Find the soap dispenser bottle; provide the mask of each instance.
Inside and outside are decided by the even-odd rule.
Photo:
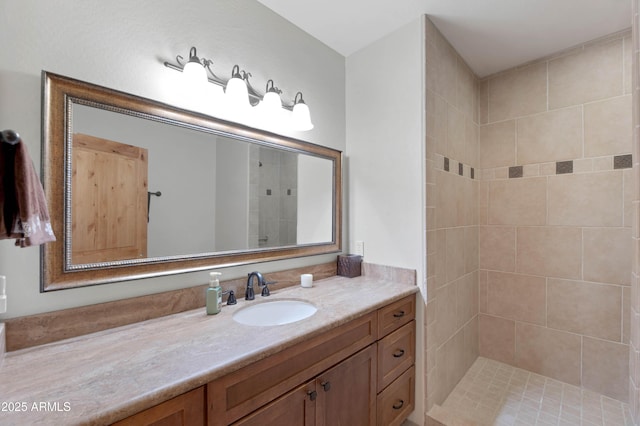
[[[206,292],[206,310],[208,315],[216,314],[220,312],[222,304],[222,289],[219,283],[219,277],[223,274],[219,272],[210,272],[209,287]]]

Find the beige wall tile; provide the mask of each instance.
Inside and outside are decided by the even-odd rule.
[[[476,226],[464,227],[465,239],[465,249],[464,253],[465,263],[465,273],[469,273],[477,270],[479,266],[479,227]]]
[[[489,79],[488,102],[488,123],[500,121],[546,111],[547,107],[547,66],[545,62],[512,70]]]
[[[441,401],[436,403],[441,404],[462,377],[466,371],[465,365],[464,340],[464,332],[461,330],[457,333],[443,345],[437,349],[437,367],[436,367],[439,392]]]
[[[632,252],[631,230],[627,228],[585,228],[583,232],[584,250],[584,280],[591,281],[627,285],[631,284]]]
[[[488,315],[479,314],[479,355],[485,357],[513,365],[515,361],[515,321]]]
[[[484,270],[480,270],[479,273],[479,313],[487,313],[487,277],[488,273]]]
[[[541,177],[537,178],[518,178],[489,182],[489,212],[488,223],[496,225],[544,225],[546,221],[546,178]]]
[[[585,337],[583,342],[582,379],[584,387],[619,400],[624,402],[628,401],[629,365],[629,346],[622,344],[609,342]]]
[[[582,263],[581,257],[582,243],[582,232],[580,228],[562,227],[523,227],[517,229],[516,272],[527,274],[561,278],[581,279]]]
[[[622,328],[622,343],[629,344],[630,337],[631,317],[631,287],[623,287],[622,312],[622,319],[623,323]]]
[[[635,180],[634,173],[634,169],[626,169],[622,171],[623,175],[623,183],[624,213],[624,227],[632,227],[633,223],[633,202],[635,187],[635,182],[640,182],[640,180]],[[640,184],[636,185],[640,187]]]
[[[465,358],[464,363],[464,368],[465,374],[468,369],[475,361],[479,355],[479,327],[478,316],[476,315],[465,325],[463,330],[464,336],[464,354]]]
[[[582,157],[582,106],[555,110],[540,114],[519,118],[516,123],[517,145],[517,164],[525,164],[574,159]]]
[[[465,248],[465,233],[464,228],[449,228],[445,230],[446,248],[446,282],[449,283],[463,276],[465,272],[465,262],[464,258]]]
[[[489,94],[488,96],[489,88],[489,80],[482,80],[479,84],[479,124],[488,124],[488,104]]]
[[[623,55],[624,67],[623,71],[624,75],[624,94],[632,94],[632,62],[633,54],[632,43],[632,39],[630,35],[623,38],[623,42],[624,46]]]
[[[515,272],[515,265],[516,235],[514,227],[491,226],[481,226],[479,231],[480,243],[480,268],[484,269],[508,272]]]
[[[487,282],[487,313],[493,315],[515,320],[529,322],[545,326],[546,300],[546,283],[545,278],[533,276],[489,271]]]
[[[609,42],[590,46],[578,53],[565,56],[549,61],[549,108],[553,109],[592,101],[617,96],[623,93],[623,81],[622,38]]]
[[[478,281],[478,273],[474,272],[466,275],[456,282],[457,288],[457,327],[460,328],[478,314],[478,300],[479,296]]]
[[[622,171],[617,171],[553,176],[548,178],[548,225],[595,226],[622,226],[623,222],[622,195]]]
[[[573,163],[573,172],[576,173],[592,172],[593,170],[593,159],[589,158],[585,159],[574,160]]]
[[[458,204],[455,196],[452,195],[456,193],[455,183],[454,179],[457,178],[452,173],[439,170],[436,173],[436,228],[447,228],[456,226],[458,214]]]
[[[478,222],[480,225],[484,225],[488,224],[488,195],[489,183],[486,181],[481,181],[478,185]]]
[[[437,346],[443,345],[442,344],[453,335],[456,330],[457,320],[456,316],[457,312],[457,286],[454,282],[438,289],[436,293],[436,319],[435,323],[436,337]]]
[[[447,115],[447,151],[449,158],[458,161],[463,161],[465,156],[465,115],[453,106],[449,104]],[[457,174],[457,168],[453,170]]]
[[[540,176],[540,165],[538,164],[531,164],[529,165],[524,165],[523,168],[523,176],[526,177],[533,177]]]
[[[468,119],[473,120],[474,118],[474,112],[477,102],[475,90],[476,86],[475,76],[468,66],[458,56],[457,67],[457,101],[456,105],[460,111],[462,111]]]
[[[543,176],[555,175],[556,173],[556,166],[555,162],[548,162],[540,164],[540,175]]]
[[[547,326],[553,328],[619,342],[621,341],[622,298],[622,287],[613,285],[607,285],[577,281],[562,280],[549,278],[547,288]]]
[[[605,156],[607,157],[601,157],[595,158],[593,159],[594,167],[594,171],[608,171],[613,170],[613,157],[609,156]]]
[[[515,119],[501,122],[480,126],[480,167],[487,168],[516,165],[516,139]]]
[[[451,105],[456,105],[457,79],[457,56],[454,50],[446,40],[441,35],[433,40],[434,41],[427,52],[427,65],[434,67],[430,70],[434,75],[433,86],[434,91],[443,97],[446,102]]]
[[[427,136],[433,138],[434,144],[434,152],[443,155],[447,155],[446,149],[447,135],[447,114],[448,108],[446,103],[442,98],[432,90],[428,90],[426,98],[427,120],[427,128],[426,130]]]
[[[446,284],[446,233],[445,229],[437,229],[436,232],[436,249],[434,266],[435,284],[437,288],[438,288]]]
[[[631,100],[631,94],[584,105],[584,153],[586,157],[592,157],[610,155],[631,153],[632,124],[631,119],[632,115]]]
[[[574,334],[550,329],[535,325],[517,322],[516,327],[516,339],[515,366],[575,385],[580,386],[581,345],[581,336]]]
[[[479,159],[479,126],[473,122],[469,117],[465,121],[465,151],[463,159],[463,162],[468,165],[477,168]],[[470,176],[469,175],[465,173],[466,176]]]
[[[458,209],[459,215],[457,226],[469,226],[478,224],[478,182],[467,178],[458,177],[457,181],[458,185],[458,192],[456,193],[456,197],[460,205]]]

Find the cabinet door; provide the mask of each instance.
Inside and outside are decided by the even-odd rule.
[[[195,426],[205,424],[205,406],[204,387],[201,387],[167,401],[114,424],[114,426]]]
[[[253,413],[234,423],[233,426],[313,426],[315,418],[317,395],[315,388],[315,382],[312,381],[295,389],[269,404]]]
[[[352,356],[321,375],[316,380],[316,387],[318,394],[318,402],[316,414],[316,426],[372,426],[376,424],[376,345],[371,345],[360,352]]]

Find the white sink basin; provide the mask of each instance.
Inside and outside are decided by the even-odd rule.
[[[282,325],[296,322],[311,316],[317,311],[316,307],[310,303],[298,300],[275,300],[266,302],[258,303],[242,308],[233,314],[233,319],[240,324],[256,326],[267,326]]]

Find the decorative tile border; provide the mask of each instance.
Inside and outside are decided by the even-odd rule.
[[[455,173],[460,176],[467,177],[471,179],[476,179],[476,173],[475,168],[469,165],[439,154],[435,154],[435,169]]]
[[[571,160],[569,161],[562,161],[556,162],[556,174],[568,174],[573,173],[573,161]]]
[[[622,155],[614,156],[613,161],[613,165],[614,169],[617,169],[632,168],[632,157],[631,153],[626,155]]]
[[[490,180],[514,178],[542,176],[549,176],[563,174],[571,174],[630,169],[632,168],[633,160],[631,154],[577,159],[573,160],[522,165],[523,166],[510,166],[490,168],[481,170],[479,175],[481,180]]]
[[[509,178],[518,178],[523,177],[523,166],[511,166],[513,167],[509,167]]]

